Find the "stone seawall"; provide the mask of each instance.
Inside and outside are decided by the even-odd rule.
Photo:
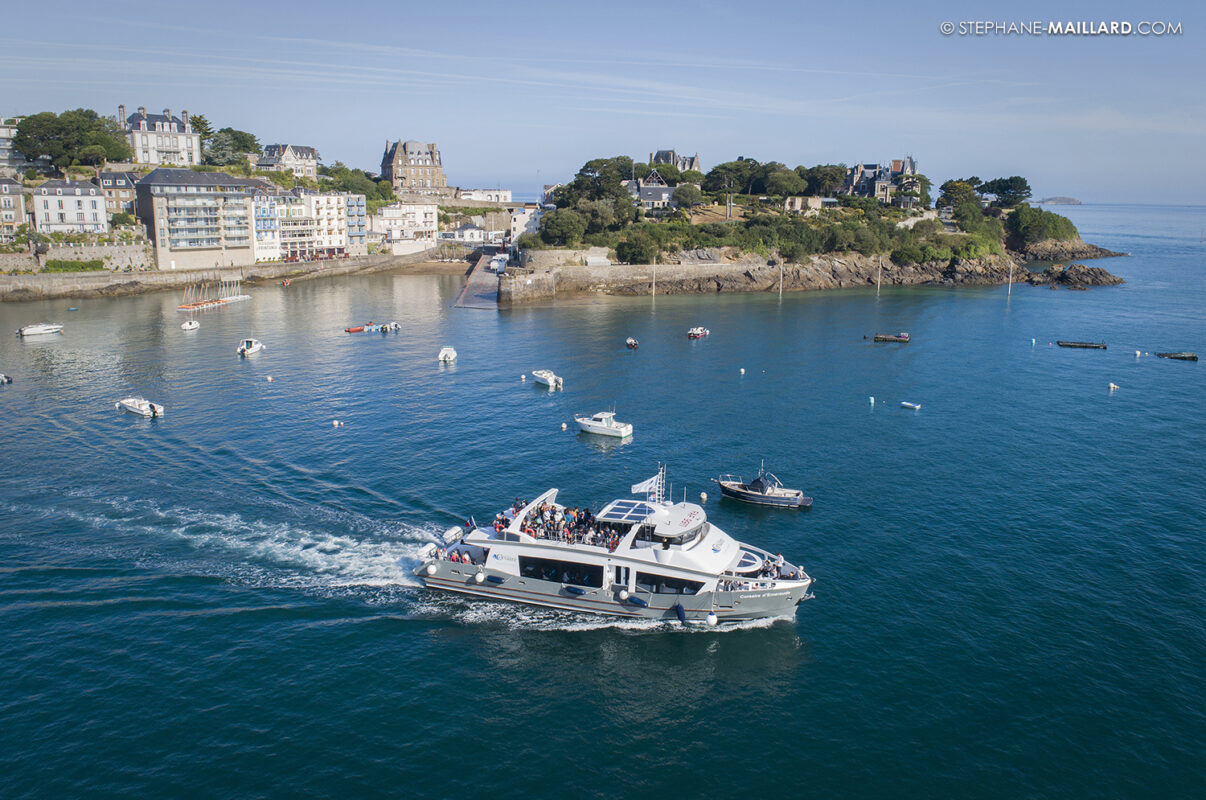
[[[148,242],[141,242],[129,244],[54,244],[40,259],[42,265],[49,260],[103,260],[108,270],[139,269],[151,268],[153,264],[153,253]],[[41,266],[31,253],[0,253],[0,271],[18,270],[35,271]]]
[[[812,257],[804,264],[768,265],[764,259],[758,263],[699,263],[672,265],[615,265],[603,268],[565,265],[543,270],[514,270],[500,280],[499,305],[503,306],[546,301],[557,296],[600,294],[628,296],[652,294],[656,275],[656,291],[660,294],[778,291],[781,275],[783,291],[795,291],[876,286],[877,280],[885,286],[934,285],[961,286],[1006,284],[1013,267],[1013,282],[1024,282],[1031,273],[1004,256],[900,266],[885,257],[847,253]]]
[[[0,301],[11,301],[118,296],[181,288],[201,281],[240,276],[245,282],[274,281],[288,277],[294,280],[383,271],[400,266],[425,261],[439,249],[433,249],[404,256],[378,255],[323,262],[301,263],[267,263],[218,270],[174,271],[53,273],[26,275],[0,275]]]

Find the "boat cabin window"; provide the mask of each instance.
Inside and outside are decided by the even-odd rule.
[[[699,538],[708,528],[707,522],[673,536],[655,535],[653,525],[641,525],[635,538],[635,542],[646,542],[656,545],[674,545],[683,546]]]
[[[597,588],[601,588],[603,584],[603,566],[566,561],[525,556],[519,556],[520,576],[573,585]]]
[[[696,594],[705,585],[701,582],[637,571],[636,577],[636,587],[641,590],[661,594]]]

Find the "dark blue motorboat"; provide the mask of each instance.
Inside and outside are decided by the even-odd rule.
[[[724,475],[712,480],[719,485],[723,496],[750,503],[788,508],[810,508],[814,500],[804,495],[801,490],[785,488],[774,474],[767,472],[762,465],[756,478],[748,483],[743,482],[740,476]]]

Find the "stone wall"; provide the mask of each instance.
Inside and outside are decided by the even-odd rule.
[[[148,241],[131,244],[56,244],[51,246],[48,252],[40,257],[40,263],[29,253],[11,254],[0,254],[0,271],[22,270],[35,271],[48,260],[73,260],[84,261],[98,259],[104,261],[107,269],[116,271],[153,269],[153,255]]]
[[[439,250],[433,248],[422,252],[404,256],[378,255],[314,263],[266,263],[221,270],[177,271],[52,273],[28,275],[0,275],[0,301],[11,301],[65,298],[81,298],[126,295],[181,288],[204,280],[239,277],[248,282],[275,281],[286,277],[296,280],[381,271],[426,260]]]

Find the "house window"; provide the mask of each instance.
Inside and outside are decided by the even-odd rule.
[[[77,222],[83,222],[85,217],[84,213],[82,212],[77,212],[76,219]]]

